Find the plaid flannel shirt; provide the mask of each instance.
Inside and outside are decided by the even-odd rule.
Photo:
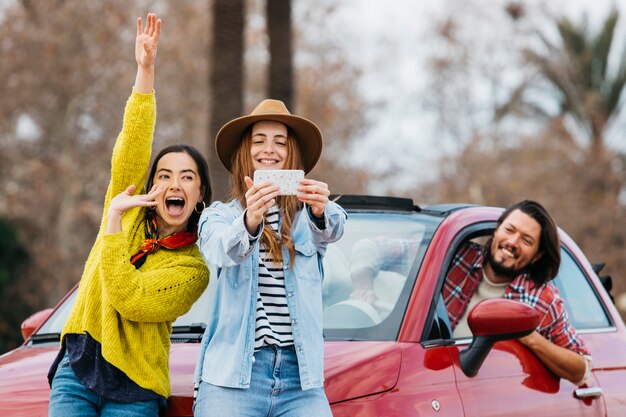
[[[576,333],[573,327],[569,323],[563,300],[560,296],[556,287],[550,282],[539,286],[529,279],[527,273],[522,273],[513,279],[506,289],[503,297],[525,303],[538,310],[542,317],[537,331],[549,340],[557,345],[571,350],[583,355],[590,355],[583,341]],[[483,247],[473,242],[469,242],[460,248],[454,258],[446,279],[442,292],[447,309],[452,329],[454,329],[464,313],[482,278]]]

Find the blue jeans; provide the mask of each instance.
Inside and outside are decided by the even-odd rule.
[[[257,417],[261,416],[274,417],[302,417],[306,416],[327,417],[333,417],[323,388],[301,390],[297,358],[294,347],[282,348],[263,347],[254,356],[250,388],[230,388],[213,385],[202,381],[198,391],[198,395],[194,408],[194,417]]]
[[[90,417],[94,416],[111,417],[131,417],[158,416],[159,410],[158,400],[128,403],[120,403],[109,400],[84,387],[77,378],[70,366],[67,352],[59,364],[52,383],[48,416],[53,417]]]

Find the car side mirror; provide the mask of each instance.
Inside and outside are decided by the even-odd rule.
[[[21,325],[21,332],[24,340],[26,340],[48,319],[52,312],[54,308],[46,308],[48,309],[41,310],[33,314],[23,321]]]
[[[462,370],[466,376],[471,377],[476,375],[494,344],[498,341],[520,338],[533,332],[538,326],[540,322],[540,316],[538,311],[528,305],[521,302],[502,298],[480,301],[470,312],[468,318],[468,325],[474,337],[469,347],[460,352],[460,362]]]

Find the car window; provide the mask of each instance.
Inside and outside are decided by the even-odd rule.
[[[470,279],[475,276],[471,271],[476,271],[477,262],[481,257],[482,249],[492,231],[492,229],[471,231],[469,235],[460,241],[458,245],[452,249],[452,255],[445,276],[441,293],[448,316],[448,324],[453,338],[472,338],[471,331],[467,323],[467,316],[473,307],[478,301],[472,298],[468,300],[466,295],[472,292],[477,286],[477,281]],[[481,296],[485,297],[492,297],[504,295],[505,286],[498,284]]]
[[[606,328],[612,326],[602,304],[583,271],[575,261],[571,254],[562,248],[561,253],[562,262],[557,276],[554,281],[564,301],[570,322],[576,330],[582,330]]]
[[[345,229],[344,236],[336,243],[329,245],[324,261],[324,274],[323,293],[324,315],[323,320],[325,337],[335,339],[392,340],[396,337],[421,260],[440,219],[427,216],[407,215],[351,213]],[[352,292],[360,288],[358,282],[371,282],[371,290],[366,297],[358,297]]]
[[[324,328],[351,328],[377,324],[386,318],[394,308],[423,239],[424,229],[423,224],[407,222],[395,219],[381,219],[374,222],[370,217],[356,219],[348,224],[343,238],[337,243],[329,245],[324,261],[323,303],[325,307]],[[349,298],[353,288],[352,279],[358,275],[373,283],[372,295],[375,300],[367,302]]]
[[[61,333],[62,329],[73,306],[76,298],[77,292],[77,288],[74,288],[72,293],[68,296],[60,306],[42,326],[37,332],[37,334],[50,334]]]

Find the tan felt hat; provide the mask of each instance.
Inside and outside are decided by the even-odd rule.
[[[281,100],[266,99],[259,103],[249,115],[239,117],[228,122],[220,129],[216,137],[216,149],[219,159],[229,172],[231,171],[232,157],[241,142],[244,131],[251,125],[259,121],[276,121],[284,124],[295,132],[301,154],[305,172],[311,171],[319,159],[321,154],[323,142],[321,131],[314,123],[305,118],[290,113]]]

